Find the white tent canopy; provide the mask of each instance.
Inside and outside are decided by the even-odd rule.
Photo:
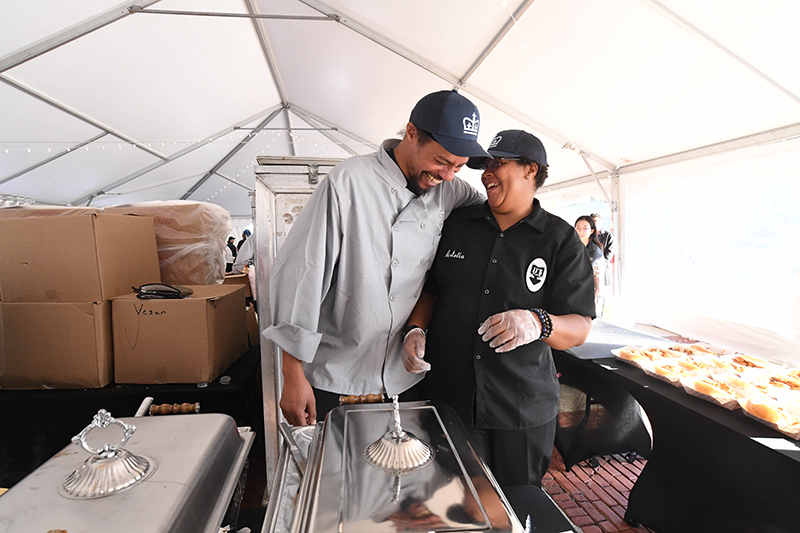
[[[117,5],[113,0],[33,1],[3,3],[0,32],[0,193],[31,198],[39,203],[103,206],[122,202],[180,198],[219,203],[235,216],[249,216],[255,154],[345,156],[369,151],[402,128],[415,101],[429,91],[457,87],[477,103],[482,112],[481,138],[484,145],[499,129],[522,127],[543,136],[552,162],[549,185],[770,130],[786,128],[786,136],[796,136],[800,112],[800,74],[795,61],[800,39],[795,27],[800,6],[788,0],[759,3],[713,0],[604,0],[489,0],[377,2],[366,0],[144,0]]]
[[[457,87],[481,109],[480,141],[484,146],[501,129],[523,128],[542,137],[548,152],[551,173],[541,198],[587,194],[612,201],[612,214],[625,195],[617,176],[631,176],[674,166],[783,142],[789,147],[800,134],[799,3],[789,0],[774,0],[758,3],[727,0],[402,0],[137,0],[119,5],[115,0],[13,0],[0,6],[0,199],[40,204],[104,206],[135,201],[186,199],[219,203],[235,217],[250,217],[256,154],[342,157],[369,152],[404,127],[413,104],[427,92]],[[463,172],[475,185],[477,176]]]

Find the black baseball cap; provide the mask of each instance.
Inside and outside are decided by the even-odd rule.
[[[444,90],[426,95],[417,103],[411,113],[409,121],[418,128],[430,133],[435,140],[450,153],[459,157],[488,157],[489,155],[477,142],[480,119],[480,115],[476,106],[469,100],[454,90]]]
[[[547,160],[545,148],[540,140],[535,136],[522,130],[504,130],[495,135],[490,144],[488,151],[491,158],[519,159],[521,156],[529,159],[541,166],[547,166]],[[468,168],[478,169],[482,167],[486,161],[487,157],[471,157],[467,164]]]

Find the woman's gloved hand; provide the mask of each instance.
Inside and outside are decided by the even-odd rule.
[[[418,374],[430,370],[431,368],[430,364],[424,361],[426,339],[422,330],[418,328],[411,330],[405,337],[402,352],[402,359],[405,369],[410,373]]]
[[[489,346],[496,349],[496,353],[504,353],[512,350],[519,346],[530,343],[538,339],[541,334],[541,326],[537,317],[530,311],[522,309],[514,309],[490,316],[487,320],[482,323],[478,331],[484,341],[490,341]]]

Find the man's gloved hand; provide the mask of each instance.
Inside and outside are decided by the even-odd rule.
[[[541,334],[541,326],[537,317],[530,311],[522,309],[515,309],[490,316],[480,327],[478,331],[484,341],[490,341],[489,346],[496,349],[497,354],[510,351],[519,346],[530,343],[538,339]]]
[[[402,360],[405,368],[408,372],[418,374],[430,370],[430,364],[424,361],[426,339],[422,330],[417,328],[410,331],[405,337],[402,352]]]

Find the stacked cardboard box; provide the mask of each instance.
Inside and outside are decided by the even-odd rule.
[[[132,292],[132,287],[160,281],[160,275],[153,222],[151,218],[94,213],[74,214],[67,209],[55,216],[51,209],[39,216],[31,216],[31,210],[16,210],[18,217],[5,210],[0,217],[0,304],[0,388],[11,389],[103,387],[113,381],[113,368],[111,298]]]
[[[243,285],[212,285],[208,286],[188,286],[194,293],[183,299],[162,299],[142,300],[132,294],[114,298],[112,302],[115,373],[115,382],[134,384],[187,383],[211,382],[248,350],[248,337],[246,323],[245,290]]]

